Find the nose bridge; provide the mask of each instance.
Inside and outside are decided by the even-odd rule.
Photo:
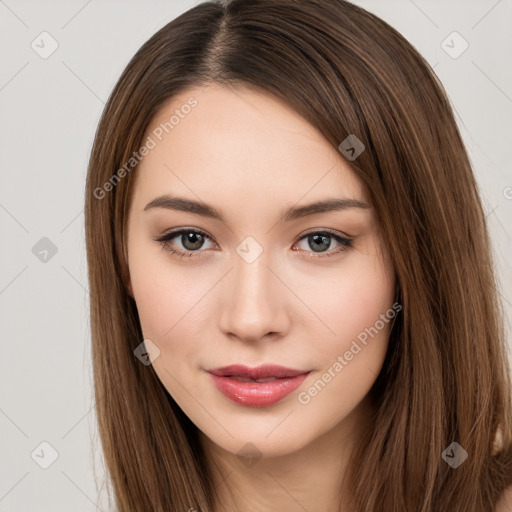
[[[263,251],[255,257],[255,246],[251,247],[249,240],[249,245],[240,244],[234,259],[234,269],[230,274],[225,291],[226,305],[222,314],[221,327],[226,333],[230,333],[244,339],[257,339],[268,333],[274,333],[282,331],[285,326],[284,319],[285,315],[283,298],[280,281],[268,267],[273,268],[270,251]],[[249,248],[245,253],[244,249]]]

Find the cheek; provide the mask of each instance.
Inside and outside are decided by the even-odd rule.
[[[193,329],[195,324],[194,319],[201,311],[200,301],[206,290],[199,286],[192,286],[190,281],[183,272],[176,271],[172,273],[168,272],[163,274],[159,272],[157,267],[144,269],[144,272],[134,276],[133,283],[134,293],[142,329],[145,336],[164,342],[172,337],[185,326]]]
[[[394,289],[394,281],[377,266],[372,264],[353,274],[346,274],[337,281],[337,293],[333,293],[330,300],[324,300],[319,306],[320,316],[325,323],[333,331],[322,337],[321,343],[315,346],[315,355],[319,363],[315,378],[299,397],[300,404],[314,403],[317,410],[328,411],[332,422],[335,423],[348,414],[367,394],[382,368],[389,342],[389,335],[396,311],[393,307]]]
[[[139,265],[135,262],[130,269],[132,285],[142,330],[145,337],[156,341],[162,338],[163,333],[172,327],[172,312],[174,308],[170,300],[171,295],[169,294],[164,280],[159,272],[157,267],[148,265]]]
[[[328,328],[323,338],[328,342],[323,345],[326,352],[338,351],[349,347],[353,339],[359,337],[363,339],[368,330],[375,326],[385,334],[390,321],[382,323],[381,316],[389,312],[393,303],[395,286],[393,269],[376,254],[358,254],[348,264],[332,275],[328,282],[324,282],[321,288],[317,288],[314,294],[309,293],[310,301],[307,302]]]
[[[322,369],[318,374],[319,381],[310,391],[313,396],[326,386],[331,390],[316,401],[318,405],[327,407],[333,395],[342,398],[344,412],[348,411],[364,397],[373,384],[382,367],[388,345],[391,326],[397,313],[393,307],[395,287],[395,275],[389,261],[381,257],[374,251],[364,256],[359,253],[347,270],[339,275],[336,285],[337,293],[332,293],[332,299],[323,303],[324,320],[336,334],[325,338],[325,342],[322,346]]]
[[[159,249],[150,246],[142,251],[143,244],[138,245],[134,239],[134,246],[129,249],[129,271],[143,335],[156,343],[162,351],[171,350],[193,350],[192,346],[178,342],[187,338],[198,339],[206,317],[205,309],[208,304],[208,291],[212,286],[212,276],[205,270],[189,269],[171,262],[170,257]]]

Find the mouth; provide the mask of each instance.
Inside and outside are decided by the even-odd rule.
[[[231,365],[225,367],[206,370],[210,374],[217,389],[226,397],[237,404],[252,407],[265,407],[277,403],[296,389],[303,383],[312,370],[297,370],[275,365],[262,365],[253,369],[242,365]]]
[[[292,378],[309,372],[312,370],[298,370],[285,367],[279,365],[266,364],[252,368],[242,365],[232,365],[206,370],[210,373],[217,376],[244,379],[247,381],[266,381],[269,379]]]
[[[232,375],[226,375],[225,377],[231,378],[238,381],[243,382],[255,382],[259,383],[268,382],[272,382],[283,378],[279,378],[275,377],[256,379],[249,379],[238,376]]]

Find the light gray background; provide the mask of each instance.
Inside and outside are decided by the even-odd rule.
[[[1,67],[0,76],[1,139],[0,208],[1,249],[0,282],[1,338],[3,355],[0,359],[0,512],[37,510],[41,512],[109,510],[102,484],[103,469],[92,398],[87,284],[83,220],[83,201],[86,167],[95,129],[105,102],[120,73],[141,44],[165,24],[200,1],[110,1],[100,0],[46,1],[0,0]],[[481,187],[491,228],[509,331],[512,303],[511,241],[512,195],[511,151],[512,105],[512,75],[510,67],[512,0],[435,1],[421,0],[362,0],[355,2],[380,16],[403,34],[430,62],[449,93]],[[469,48],[457,58],[450,56],[440,44],[455,30],[469,43]],[[58,49],[45,60],[31,48],[32,41],[42,46],[40,35],[45,30],[58,42]],[[57,253],[42,262],[31,249],[45,236],[57,247]],[[444,44],[452,47],[452,53],[461,49],[462,40],[450,37]],[[39,465],[51,462],[51,450],[41,442],[49,443],[59,456],[46,470]]]

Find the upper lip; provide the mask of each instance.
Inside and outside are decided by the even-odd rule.
[[[273,377],[278,378],[293,377],[311,372],[308,370],[300,370],[292,369],[277,365],[265,364],[252,368],[242,365],[232,365],[206,370],[210,373],[217,376],[235,376],[250,379],[260,379]]]

